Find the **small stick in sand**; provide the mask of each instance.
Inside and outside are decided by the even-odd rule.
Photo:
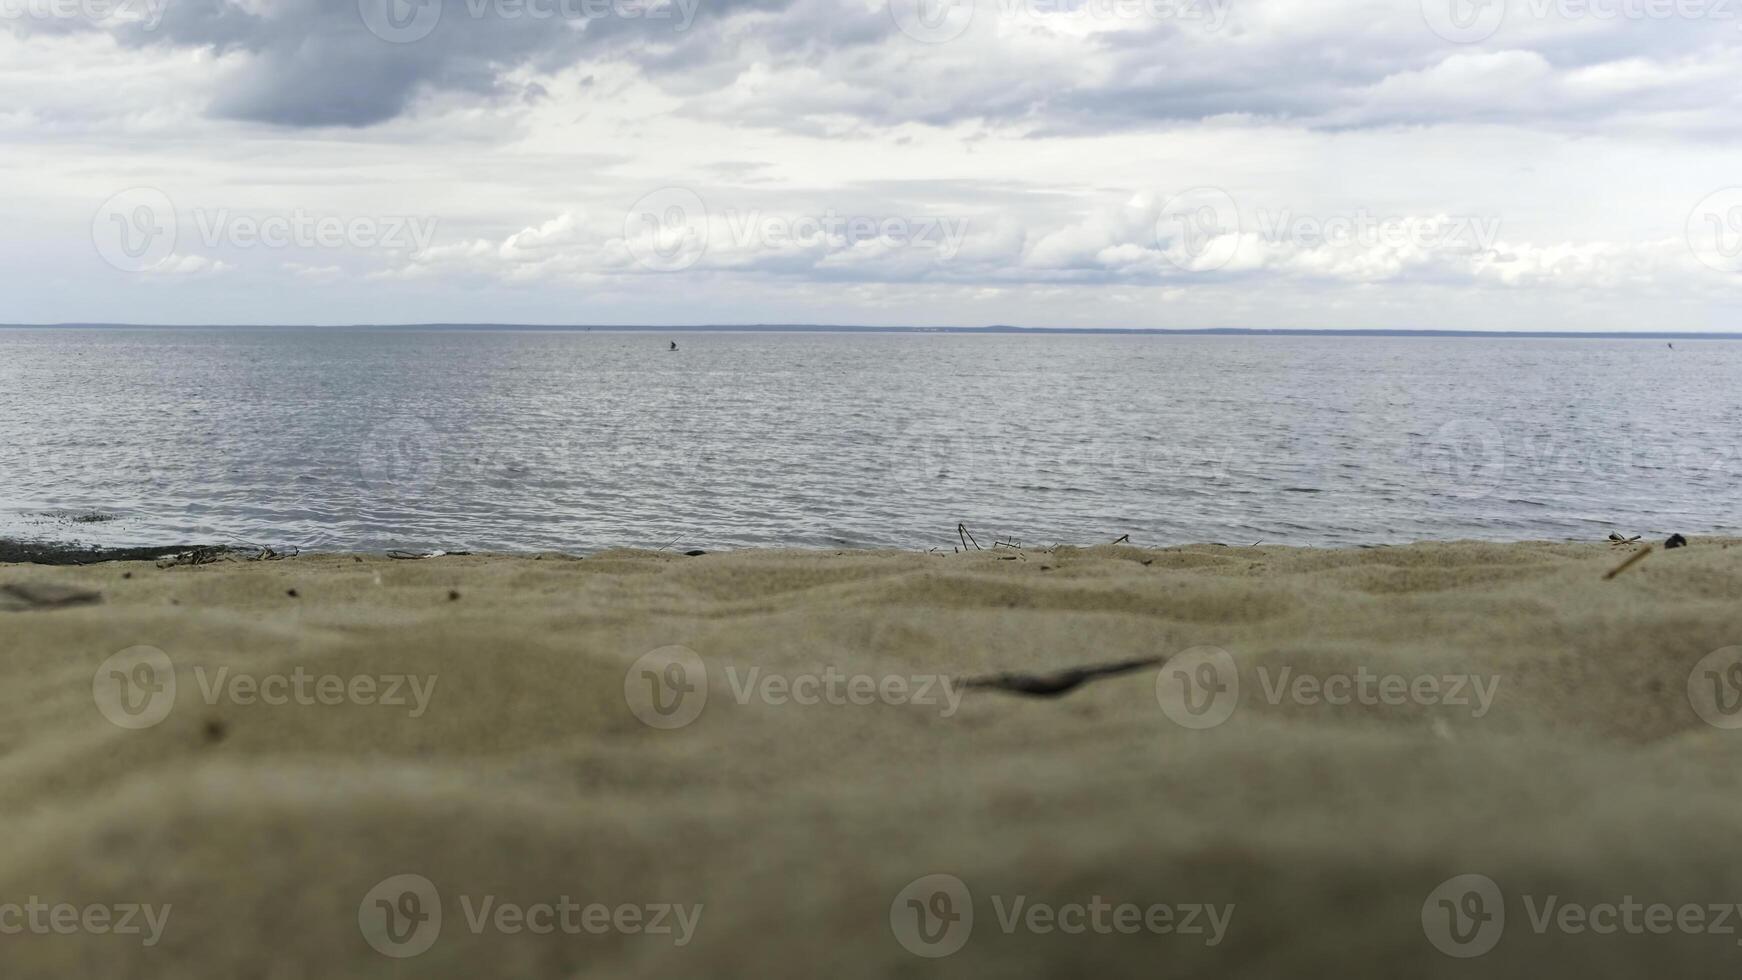
[[[973,536],[966,528],[964,523],[958,523],[958,530],[959,537],[962,541],[962,549],[966,550],[970,541],[972,541],[975,550],[982,550]]]
[[[962,688],[999,690],[1032,697],[1058,697],[1094,680],[1121,675],[1164,663],[1168,657],[1147,657],[1112,663],[1067,669],[1045,674],[1010,672],[983,677],[961,679]]]
[[[1653,551],[1653,546],[1648,545],[1631,555],[1620,564],[1604,575],[1604,580],[1612,580],[1620,574],[1643,559]]]

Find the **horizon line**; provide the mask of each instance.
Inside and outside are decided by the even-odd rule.
[[[1471,330],[1387,328],[1265,328],[1241,327],[1193,328],[1037,327],[1004,325],[927,327],[830,324],[680,324],[654,325],[610,324],[422,323],[378,324],[157,324],[64,322],[0,324],[0,329],[259,330],[506,331],[549,332],[668,332],[990,334],[1174,336],[1487,337],[1546,339],[1631,339],[1740,340],[1742,332],[1638,331]]]

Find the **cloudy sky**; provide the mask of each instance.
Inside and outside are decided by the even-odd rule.
[[[0,195],[5,217],[2,322],[267,323],[813,323],[1071,326],[1742,330],[1742,0],[0,0]]]

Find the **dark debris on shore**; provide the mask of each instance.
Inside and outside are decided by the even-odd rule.
[[[190,551],[193,546],[183,545],[160,547],[109,548],[89,546],[75,543],[0,539],[0,563],[17,563],[51,565],[85,565],[113,561],[152,561]]]

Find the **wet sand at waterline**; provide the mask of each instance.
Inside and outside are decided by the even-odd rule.
[[[1734,972],[1742,896],[1742,739],[1727,648],[1742,644],[1742,546],[1704,537],[1603,577],[1632,552],[1604,545],[1452,543],[1357,550],[1110,547],[952,554],[796,552],[431,558],[325,556],[202,565],[2,566],[0,760],[0,955],[7,978],[62,976],[1127,976],[1720,976]],[[1043,699],[962,685],[959,679],[1174,656]]]

